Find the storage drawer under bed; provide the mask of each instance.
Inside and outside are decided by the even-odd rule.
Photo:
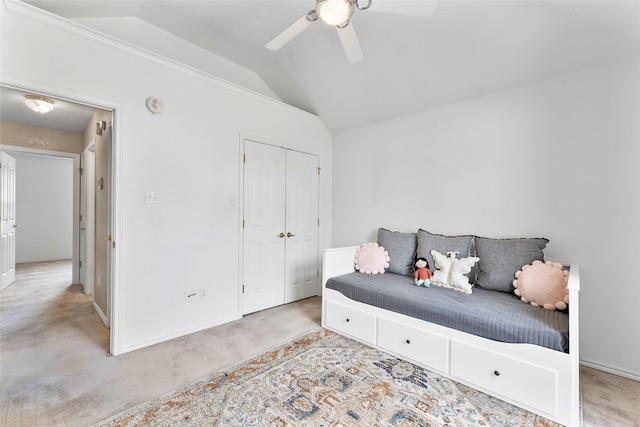
[[[326,302],[326,326],[337,331],[365,342],[372,345],[376,345],[376,316],[372,314],[364,312],[354,308],[330,301]]]
[[[448,349],[449,339],[446,337],[408,325],[404,323],[380,317],[378,317],[378,346],[391,352],[419,363],[428,366],[432,369],[445,373],[448,373],[448,367],[449,353]]]
[[[473,385],[514,400],[551,415],[556,415],[557,373],[553,370],[541,366],[526,362],[472,345],[453,340],[451,340],[451,376]]]

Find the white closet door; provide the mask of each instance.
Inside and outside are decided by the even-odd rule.
[[[299,300],[319,294],[318,245],[318,193],[319,189],[318,156],[289,150],[287,154],[286,181],[286,254],[285,281],[285,303]]]
[[[1,207],[0,212],[1,219],[0,268],[0,290],[4,289],[15,281],[15,258],[16,244],[15,233],[17,226],[15,222],[16,204],[16,182],[15,178],[16,174],[16,160],[2,151],[0,159],[0,203]]]
[[[286,152],[284,149],[250,141],[245,141],[244,184],[243,290],[243,315],[285,303],[284,302],[285,224]]]

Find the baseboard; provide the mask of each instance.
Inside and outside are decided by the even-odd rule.
[[[107,328],[111,327],[110,326],[107,318],[102,311],[95,301],[93,302],[93,306],[98,315],[101,319]]]
[[[629,372],[622,370],[613,368],[597,363],[589,361],[584,360],[580,360],[580,365],[591,368],[599,370],[630,379],[636,381],[640,382],[640,375]]]
[[[19,260],[21,261],[16,260],[16,264],[23,264],[30,263],[43,262],[64,261],[71,261],[73,260],[69,257],[55,257],[51,258],[39,258],[24,260]]]
[[[207,323],[175,333],[162,336],[157,338],[121,348],[117,355],[119,355],[140,349],[174,339],[180,337],[221,325],[240,319],[242,316],[233,316],[228,318],[220,319],[214,322]]]

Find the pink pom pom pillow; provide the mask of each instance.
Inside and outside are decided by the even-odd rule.
[[[549,310],[562,310],[566,309],[569,302],[569,298],[567,285],[569,272],[563,269],[562,264],[555,262],[548,261],[544,263],[540,261],[533,261],[532,265],[524,265],[521,269],[514,274],[516,278],[513,282],[514,292],[523,301],[529,303],[534,306],[539,306]]]
[[[388,268],[390,259],[388,252],[383,247],[378,245],[378,243],[364,243],[356,251],[354,259],[355,269],[361,273],[370,274],[384,274],[386,268]]]

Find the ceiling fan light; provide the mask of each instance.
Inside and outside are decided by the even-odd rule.
[[[38,114],[44,114],[48,113],[52,111],[54,107],[54,101],[48,98],[34,95],[25,95],[25,105],[31,110]]]
[[[353,6],[349,0],[322,0],[317,3],[316,9],[319,19],[329,25],[337,26],[346,22],[349,20],[352,14],[352,10]]]

